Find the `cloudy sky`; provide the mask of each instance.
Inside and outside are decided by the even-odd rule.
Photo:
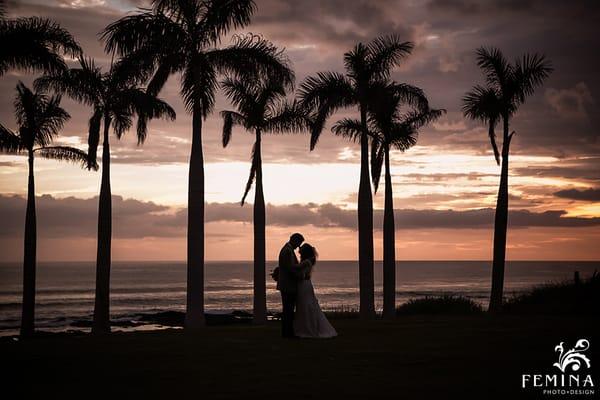
[[[432,105],[449,111],[441,120],[422,130],[418,145],[404,153],[393,153],[393,180],[395,197],[398,259],[490,259],[493,215],[499,172],[490,150],[485,127],[462,118],[459,98],[473,85],[483,80],[475,64],[475,49],[481,45],[500,47],[510,59],[524,52],[544,52],[556,68],[551,77],[521,109],[511,125],[517,133],[511,149],[511,208],[508,259],[599,260],[600,256],[600,156],[598,104],[600,87],[597,23],[600,16],[600,5],[597,1],[521,0],[492,1],[450,0],[412,1],[322,0],[257,0],[258,9],[250,26],[240,32],[260,33],[287,51],[296,71],[298,82],[319,71],[342,70],[342,54],[359,41],[367,42],[379,34],[395,33],[415,43],[415,51],[393,75],[395,80],[420,86],[426,91]],[[308,135],[271,136],[264,139],[263,155],[267,209],[267,258],[274,259],[280,246],[292,231],[301,231],[319,249],[323,259],[356,259],[356,195],[359,169],[358,146],[333,136],[327,129],[314,152],[308,152]],[[190,148],[191,120],[178,96],[179,78],[174,75],[160,94],[178,111],[176,122],[152,121],[147,142],[138,148],[132,131],[119,142],[113,138],[114,258],[118,260],[182,260],[185,256],[185,205],[187,194],[187,160]],[[38,206],[39,259],[44,260],[94,260],[99,173],[84,171],[74,166],[41,160],[36,163]],[[208,118],[204,132],[207,184],[207,259],[250,259],[252,254],[251,205],[238,206],[248,173],[252,136],[241,130],[235,131],[231,146],[223,150],[220,137],[221,123],[216,112]],[[9,17],[38,15],[55,19],[75,35],[86,53],[105,66],[109,63],[97,34],[109,23],[148,4],[141,0],[33,0],[8,3]],[[26,164],[22,157],[0,156],[0,262],[21,259],[26,186]],[[65,98],[62,103],[72,116],[58,141],[86,149],[87,123],[91,111]],[[14,128],[12,105],[17,80],[30,84],[36,76],[13,71],[0,78],[0,122]],[[384,192],[375,195],[376,257],[381,258],[381,213]],[[215,111],[232,108],[220,95]],[[333,117],[353,116],[353,109]]]

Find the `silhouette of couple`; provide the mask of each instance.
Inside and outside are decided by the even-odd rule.
[[[318,256],[315,248],[309,244],[304,242],[304,237],[299,233],[294,233],[280,251],[279,258],[279,267],[274,277],[277,281],[277,290],[281,291],[282,305],[282,338],[330,338],[338,335],[323,313],[316,298],[311,280],[312,272]],[[299,247],[300,263],[295,252]]]

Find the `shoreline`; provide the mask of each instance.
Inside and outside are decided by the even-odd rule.
[[[114,329],[129,331],[144,330],[155,328],[183,327],[185,305],[174,300],[168,305],[163,303],[163,308],[159,303],[154,307],[137,308],[133,303],[125,308],[117,306],[112,314],[111,324]],[[86,332],[91,328],[92,315],[88,309],[80,304],[78,312],[69,313],[69,306],[66,302],[64,307],[56,306],[50,313],[38,304],[36,327],[40,330],[51,332],[79,331]],[[483,308],[487,308],[489,291],[477,290],[437,290],[398,290],[396,307],[402,307],[414,300],[450,296],[456,296],[468,299]],[[252,315],[252,308],[236,308],[241,304],[238,297],[231,308],[205,309],[207,324],[244,324],[251,323]],[[4,319],[0,321],[0,337],[13,336],[18,335],[20,320],[20,303],[0,303]],[[330,299],[317,282],[316,291],[323,309],[328,315],[357,313],[358,303],[327,303]],[[571,284],[573,279],[554,281],[550,280],[540,284],[534,284],[515,290],[505,290],[505,297],[507,301],[533,293],[538,288],[550,287],[554,285]],[[275,319],[280,310],[279,293],[272,289],[268,289],[268,318]],[[127,302],[129,295],[135,302],[137,294],[133,291],[121,294],[120,303]],[[247,303],[251,301],[251,289],[248,289]],[[358,289],[353,289],[356,297],[358,296]],[[93,296],[91,289],[86,296]],[[376,291],[376,296],[381,296],[381,292]],[[381,304],[376,304],[379,313]],[[207,295],[210,300],[210,290]],[[345,290],[344,295],[349,296]],[[585,274],[582,279],[586,279]],[[81,312],[82,307],[85,311]]]

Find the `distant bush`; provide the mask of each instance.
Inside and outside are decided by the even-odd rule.
[[[465,315],[480,314],[484,312],[481,306],[469,298],[463,296],[453,295],[444,295],[440,296],[428,296],[423,298],[413,299],[398,307],[396,311],[397,315],[439,314],[458,315]]]
[[[510,314],[522,314],[589,315],[598,313],[598,304],[600,304],[600,276],[596,274],[590,278],[586,280],[546,284],[534,288],[529,292],[515,296],[506,300],[503,306],[503,313]]]

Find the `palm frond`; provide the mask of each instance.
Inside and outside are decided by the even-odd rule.
[[[374,188],[374,192],[377,193],[384,161],[386,148],[385,149],[385,144],[378,140],[373,140],[371,144],[371,175]]]
[[[490,120],[497,121],[501,114],[502,105],[498,94],[495,89],[478,85],[475,85],[473,89],[464,95],[462,101],[462,110],[464,115],[468,118],[485,122]]]
[[[512,72],[512,67],[508,62],[501,51],[497,48],[493,47],[488,48],[484,47],[480,47],[476,52],[477,60],[477,64],[483,71],[486,77],[488,84],[498,89],[503,90]]]
[[[184,64],[182,54],[175,53],[161,58],[158,62],[158,66],[155,71],[147,86],[147,92],[157,96],[164,86],[170,75],[182,69]]]
[[[78,43],[70,33],[56,22],[49,19],[37,17],[27,17],[15,20],[15,27],[16,33],[23,36],[27,36],[36,42],[45,44],[49,48],[53,50],[58,51],[73,57],[77,57],[81,55],[82,50]],[[23,31],[19,32],[20,28]]]
[[[115,51],[121,56],[125,56],[140,49],[149,48],[156,50],[151,52],[145,52],[149,57],[158,57],[166,52],[184,48],[187,40],[187,35],[182,26],[161,12],[144,11],[138,14],[124,17],[108,25],[101,34],[101,39],[105,41],[105,49],[107,53],[111,53]]]
[[[51,142],[53,137],[63,127],[65,122],[70,118],[69,114],[60,106],[61,99],[60,95],[48,97],[44,93],[31,91],[20,81],[17,86],[17,94],[14,101],[15,113],[20,132],[21,140],[26,148],[32,148],[35,143],[41,146],[45,146]]]
[[[415,128],[418,129],[430,123],[435,121],[447,112],[445,109],[429,109],[424,111],[417,110],[410,112],[406,115],[404,119],[405,123],[409,124]]]
[[[158,49],[154,46],[151,45],[142,47],[130,52],[123,56],[115,63],[111,69],[111,75],[114,86],[123,85],[143,84],[149,80],[148,89],[151,93],[158,94],[165,82],[158,83],[159,79],[154,77],[158,76],[166,82],[168,75],[164,76],[164,69],[174,72],[180,70],[181,62],[175,67],[171,66],[171,58],[181,60],[182,56],[180,52],[175,51],[166,55],[162,54],[167,50],[163,48]],[[159,72],[158,69],[163,65],[163,71]],[[169,64],[167,69],[163,64]],[[151,81],[156,78],[156,82]]]
[[[61,56],[50,51],[42,45],[34,43],[25,48],[15,43],[9,38],[0,38],[3,44],[2,49],[4,54],[0,54],[0,76],[10,69],[19,69],[29,71],[57,72],[65,69],[66,65]],[[4,45],[4,43],[14,43],[11,45]]]
[[[20,127],[31,128],[35,128],[35,123],[36,115],[42,104],[45,99],[43,95],[35,93],[23,84],[23,82],[19,81],[16,87],[16,95],[13,104],[15,111],[15,115],[17,123]]]
[[[367,58],[369,55],[369,48],[362,43],[357,43],[353,49],[345,53],[344,54],[344,66],[348,77],[358,84],[358,82],[365,83],[370,80],[369,69]]]
[[[87,153],[79,149],[67,146],[47,146],[35,149],[34,150],[35,154],[41,157],[55,160],[72,162],[81,164],[82,168],[86,168],[90,165],[90,161],[88,158]],[[97,170],[98,166],[95,161],[91,163],[91,169]]]
[[[412,85],[404,83],[393,83],[390,85],[390,89],[396,97],[397,96],[400,102],[404,103],[416,108],[421,111],[425,111],[429,109],[429,103],[427,98],[425,94],[422,89]]]
[[[299,89],[299,96],[301,105],[309,109],[314,110],[322,105],[326,105],[332,112],[340,108],[356,104],[356,98],[354,89],[351,82],[342,74],[335,72],[320,72],[315,76],[311,76],[305,79]]]
[[[11,153],[17,153],[22,152],[23,148],[19,135],[11,130],[0,124],[0,152]]]
[[[495,124],[491,119],[488,123],[488,134],[493,151],[494,157],[496,161],[497,165],[500,165],[500,153],[497,144],[496,139],[495,128]]]
[[[257,35],[248,34],[244,36],[234,36],[234,43],[228,47],[207,51],[206,56],[209,64],[219,72],[232,76],[238,77],[244,80],[265,80],[280,82],[285,88],[292,89],[294,85],[295,76],[289,60],[282,50],[280,50],[270,42]]]
[[[110,113],[112,126],[116,137],[120,140],[125,133],[132,127],[134,114],[130,108],[123,107],[113,106]]]
[[[367,62],[368,68],[368,72],[372,79],[389,79],[391,68],[399,65],[402,60],[410,54],[414,46],[411,42],[401,40],[399,36],[395,35],[379,36],[367,45],[368,50]]]
[[[251,168],[248,180],[245,189],[241,202],[242,207],[243,206],[245,202],[245,200],[251,188],[256,176],[257,167],[257,163],[259,162],[257,155],[256,148],[256,142],[253,146],[252,151],[252,157]]]
[[[266,115],[273,115],[274,108],[282,101],[286,98],[286,89],[278,80],[268,80],[260,82],[256,99],[257,107]]]
[[[155,68],[154,61],[153,59],[149,59],[146,54],[140,55],[139,50],[124,57],[120,58],[111,62],[111,66],[109,71],[106,75],[107,85],[113,88],[125,87],[131,85],[144,84],[150,77]]]
[[[351,141],[356,142],[360,141],[363,133],[363,129],[360,121],[355,119],[345,118],[338,121],[332,126],[331,130],[335,135],[343,137]]]
[[[36,138],[35,143],[41,146],[45,146],[51,142],[53,137],[61,130],[66,122],[70,119],[70,115],[60,106],[61,98],[60,94],[47,98],[39,112],[35,129],[36,129]]]
[[[206,6],[206,1],[160,0],[153,0],[152,9],[156,12],[163,13],[172,19],[180,23],[183,23],[190,30],[194,29],[200,18],[203,10]]]
[[[325,107],[320,107],[316,112],[312,112],[306,111],[309,130],[310,135],[309,150],[312,151],[314,150],[317,144],[328,117],[332,113]]]
[[[223,147],[227,146],[231,139],[232,133],[232,129],[234,125],[239,125],[244,126],[246,122],[246,118],[242,115],[234,111],[222,111],[220,114],[224,121],[222,137],[222,143]]]
[[[447,111],[443,109],[430,109],[425,111],[418,110],[414,110],[402,116],[400,120],[396,121],[390,125],[389,131],[386,136],[389,145],[401,151],[405,151],[417,143],[419,130],[422,127],[436,120],[444,114]]]
[[[93,114],[89,121],[88,142],[88,169],[93,169],[93,165],[97,164],[96,163],[97,157],[97,150],[99,142],[100,136],[100,131],[103,114],[101,111],[96,109]]]
[[[235,107],[244,115],[249,116],[255,113],[255,111],[258,107],[258,98],[260,94],[260,88],[257,82],[244,80],[237,78],[228,77],[221,82],[220,86],[224,94]],[[263,109],[261,114],[264,114],[264,107]]]
[[[418,139],[418,129],[410,123],[401,122],[393,124],[390,128],[389,137],[389,145],[403,152],[416,144]]]
[[[52,90],[58,93],[64,93],[75,100],[90,106],[97,104],[104,95],[105,79],[100,68],[96,66],[93,58],[79,58],[80,68],[73,68],[49,75],[45,75],[35,80],[34,86],[37,91]]]
[[[204,9],[204,14],[199,23],[200,27],[200,37],[206,38],[207,42],[213,44],[217,44],[222,36],[232,29],[237,29],[246,26],[250,23],[250,18],[257,8],[254,0],[228,0],[222,1],[211,0],[202,2]]]
[[[181,85],[181,91],[186,109],[190,114],[195,106],[199,107],[204,118],[212,111],[215,101],[215,92],[218,84],[216,72],[203,54],[197,54],[194,59],[189,61],[183,73]]]
[[[145,140],[147,133],[147,121],[156,118],[175,120],[176,114],[174,110],[169,104],[153,95],[148,93],[142,89],[135,87],[126,87],[115,94],[113,98],[114,103],[112,105],[113,113],[117,113],[121,114],[122,121],[125,121],[134,115],[138,115],[137,132],[137,136],[138,144],[142,144]],[[123,110],[119,112],[116,110]]]
[[[59,53],[67,54],[74,57],[81,53],[81,49],[75,40],[68,31],[62,28],[59,24],[48,19],[36,17],[27,17],[14,20],[3,21],[0,30],[0,41],[2,45],[0,52],[0,75],[12,68],[17,68],[47,72],[56,72],[66,69],[66,64]]]
[[[532,95],[537,87],[541,86],[544,81],[548,78],[553,69],[551,63],[546,59],[544,55],[534,54],[525,54],[522,58],[515,63],[512,83],[515,99],[519,103],[523,103],[526,97]]]
[[[336,72],[321,72],[314,76],[308,77],[301,85],[299,91],[300,106],[306,109],[306,114],[311,116],[310,120],[311,140],[310,149],[313,150],[325,125],[327,118],[340,108],[351,106],[357,104],[357,100],[354,88],[348,78],[341,74]]]
[[[496,142],[495,127],[501,117],[502,109],[502,103],[495,89],[488,87],[484,87],[477,85],[470,91],[466,93],[462,100],[463,104],[462,106],[463,114],[468,118],[481,121],[487,123],[488,127],[488,134],[497,164],[500,164],[500,156]]]
[[[297,133],[310,129],[310,119],[304,108],[299,105],[297,101],[288,102],[286,101],[282,101],[270,112],[270,117],[265,120],[262,128],[263,132],[270,133],[282,133],[286,132]]]
[[[147,97],[143,102],[134,104],[135,111],[138,116],[137,132],[138,144],[140,144],[144,142],[147,135],[147,130],[146,125],[148,120],[159,118],[174,121],[176,118],[176,111],[166,102],[149,94],[141,95],[142,98]]]

